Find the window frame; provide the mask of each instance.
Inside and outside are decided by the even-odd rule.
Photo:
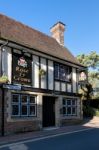
[[[60,78],[60,65],[58,63],[54,63],[54,78],[57,80],[61,79]],[[59,77],[56,77],[56,73],[57,75]],[[57,69],[58,67],[58,70],[55,69]],[[56,72],[57,70],[57,74]],[[57,68],[56,67],[57,65]]]
[[[72,73],[71,66],[63,65],[65,64],[60,64],[56,62],[54,64],[54,79],[57,80],[64,82],[71,82],[72,80]],[[63,75],[64,72],[65,73],[65,77],[66,78],[62,79]],[[56,77],[56,73],[57,75],[59,77]],[[70,80],[69,77],[69,76],[71,76]],[[58,69],[58,70],[55,69],[59,68]],[[58,66],[57,68],[55,67]]]
[[[72,99],[74,98],[63,98],[62,104],[63,108],[63,109],[65,109],[66,114],[65,112],[64,114],[64,110],[63,111],[63,116],[77,116],[77,98]],[[67,112],[68,108],[71,108],[71,113],[69,113]],[[71,104],[68,105],[68,101],[69,99]],[[73,113],[73,108],[75,108],[75,113]],[[75,101],[75,104],[73,104],[73,101]]]
[[[11,106],[11,116],[14,117],[36,117],[37,115],[37,96],[36,95],[32,95],[17,93],[12,93]],[[13,106],[16,105],[18,106],[18,115],[14,115],[13,112]],[[27,108],[27,114],[26,115],[22,114],[22,106],[26,106]],[[35,110],[34,112],[36,112],[34,114],[30,115],[30,106],[34,106]],[[13,102],[13,95],[18,95],[18,102]],[[22,102],[22,96],[27,96],[27,102]],[[34,97],[35,98],[35,102],[34,103],[30,103],[30,97]]]

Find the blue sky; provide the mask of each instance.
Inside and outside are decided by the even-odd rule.
[[[99,55],[99,0],[0,0],[0,13],[4,14],[12,18],[40,31],[46,34],[50,35],[50,27],[54,25],[57,21],[62,21],[65,25],[66,23],[65,40],[65,45],[75,56],[83,53],[87,54],[91,51],[96,51]]]

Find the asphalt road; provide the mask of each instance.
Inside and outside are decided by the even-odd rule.
[[[32,141],[31,139],[31,141],[27,140],[29,141],[24,141],[16,144],[8,145],[6,147],[6,145],[2,148],[0,148],[0,150],[99,150],[99,128],[93,128],[95,129],[91,129],[83,131],[72,133],[70,134],[62,135],[54,137],[50,137],[45,139],[41,139],[36,141]]]

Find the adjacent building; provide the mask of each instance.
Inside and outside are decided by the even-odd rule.
[[[50,29],[52,36],[49,36],[12,19],[0,14],[0,76],[7,76],[9,81],[8,83],[1,83],[0,90],[0,131],[4,130],[5,134],[28,131],[40,130],[46,127],[52,127],[50,126],[58,127],[69,123],[78,121],[82,119],[82,107],[80,97],[78,93],[79,76],[79,72],[86,71],[86,68],[80,64],[67,48],[64,45],[64,38],[65,24],[59,22],[54,25]]]

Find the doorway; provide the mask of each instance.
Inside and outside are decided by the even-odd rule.
[[[55,126],[55,97],[47,96],[43,96],[43,127],[48,127]]]

